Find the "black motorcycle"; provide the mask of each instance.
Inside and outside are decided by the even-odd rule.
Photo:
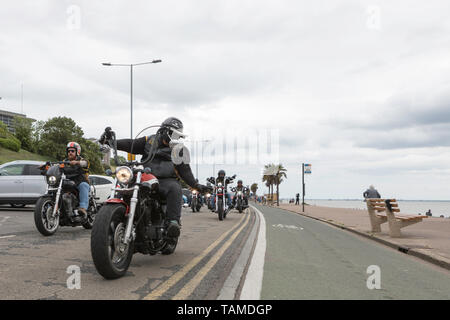
[[[227,189],[228,185],[232,183],[235,177],[235,176],[231,177],[224,177],[224,185],[221,181],[216,183],[216,179],[212,177],[206,180],[214,185],[215,207],[213,207],[214,210],[218,215],[219,220],[221,221],[226,218],[226,216],[230,209],[228,205],[227,199],[226,194],[227,196]]]
[[[201,196],[198,191],[194,189],[191,193],[191,202],[190,206],[192,210],[192,212],[199,212],[201,208],[202,204],[200,197],[202,197]]]
[[[76,209],[79,205],[79,192],[74,181],[67,178],[64,172],[64,167],[71,162],[48,162],[44,165],[40,167],[41,173],[46,176],[47,184],[47,190],[46,194],[40,197],[37,201],[35,206],[34,215],[35,224],[38,231],[45,236],[50,236],[54,234],[60,226],[72,226],[70,227],[82,226],[86,229],[91,229],[97,212],[98,206],[96,202],[95,192],[95,188],[91,187],[89,198],[89,204],[87,212],[87,217],[85,217]]]
[[[246,192],[246,188],[243,189],[245,190],[238,190],[234,187],[230,190],[236,194],[234,194],[234,198],[235,208],[240,212],[238,213],[242,213],[244,209],[245,209],[248,207],[245,200],[244,193]]]
[[[108,126],[105,131],[108,143],[112,148],[117,166],[114,173],[109,170],[108,174],[115,174],[115,182],[110,197],[98,212],[91,235],[91,254],[97,271],[106,279],[114,279],[123,276],[130,265],[133,254],[138,253],[154,255],[160,253],[164,255],[172,254],[175,250],[178,242],[178,238],[169,237],[167,233],[166,218],[166,200],[160,197],[159,190],[159,181],[151,172],[151,168],[144,168],[145,158],[142,162],[134,161],[119,163],[117,155],[117,146],[115,134]]]

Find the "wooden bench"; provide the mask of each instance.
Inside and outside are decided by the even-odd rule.
[[[400,210],[397,201],[394,199],[367,199],[367,205],[371,222],[372,228],[372,232],[381,232],[381,224],[387,221],[389,225],[389,233],[391,237],[402,237],[401,228],[420,222],[428,216],[406,215],[399,215]]]

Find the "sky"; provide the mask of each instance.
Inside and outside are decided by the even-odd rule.
[[[135,66],[133,70],[133,134],[148,126],[158,124],[168,117],[175,116],[183,121],[194,174],[197,170],[201,182],[223,167],[229,175],[235,174],[247,184],[259,183],[258,193],[268,192],[261,180],[262,169],[266,163],[281,163],[287,170],[287,178],[280,186],[280,197],[290,198],[301,192],[301,163],[311,163],[312,174],[305,176],[306,198],[325,199],[359,199],[372,183],[383,197],[403,199],[450,200],[450,1],[427,1],[348,0],[336,1],[256,1],[240,0],[134,1],[26,0],[18,1],[0,0],[0,109],[22,113],[36,120],[46,120],[55,116],[71,117],[83,130],[86,137],[99,137],[106,126],[111,126],[119,138],[130,138],[130,67],[103,67],[104,62],[123,64],[138,63],[161,59],[161,63]]]

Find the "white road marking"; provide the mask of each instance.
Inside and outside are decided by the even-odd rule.
[[[3,239],[15,237],[17,235],[10,235],[6,236],[0,236],[0,239]]]
[[[273,227],[280,228],[292,229],[299,230],[304,230],[304,228],[302,227],[297,227],[299,226],[291,225],[276,224],[272,225]]]
[[[258,209],[253,206],[251,206],[255,211],[258,215],[260,219],[259,231],[257,241],[251,262],[248,270],[246,276],[244,283],[239,300],[260,300],[262,286],[264,266],[266,247],[266,226],[265,219],[263,215]]]

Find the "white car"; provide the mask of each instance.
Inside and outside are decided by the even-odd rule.
[[[110,197],[111,193],[111,188],[113,187],[114,183],[114,179],[108,176],[98,175],[89,175],[89,179],[91,186],[93,186],[95,190],[96,197],[99,198],[96,202],[100,204],[103,203]]]

